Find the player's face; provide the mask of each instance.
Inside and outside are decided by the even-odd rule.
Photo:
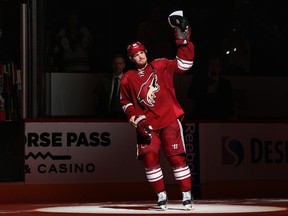
[[[147,61],[147,59],[146,52],[144,51],[140,51],[138,52],[132,57],[132,61],[135,63],[138,68],[141,68],[146,65]]]

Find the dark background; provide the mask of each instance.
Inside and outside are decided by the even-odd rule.
[[[211,1],[205,0],[201,1],[185,0],[158,0],[163,12],[163,20],[167,20],[168,15],[173,11],[181,9],[188,18],[192,28],[192,39],[196,48],[196,61],[206,57],[206,54],[212,50],[220,50],[224,38],[228,35],[230,30],[237,23],[241,23],[242,28],[245,35],[249,40],[252,53],[252,61],[251,63],[252,71],[250,75],[263,75],[282,76],[287,74],[287,68],[286,64],[287,52],[285,51],[287,47],[287,15],[283,1],[253,0],[234,0]],[[49,27],[52,31],[56,31],[61,27],[65,11],[73,9],[78,12],[81,18],[82,23],[89,28],[92,33],[95,40],[95,60],[94,71],[100,71],[108,70],[110,57],[116,53],[125,53],[127,45],[133,41],[137,40],[137,26],[148,18],[149,5],[155,1],[101,1],[83,0],[79,1],[73,0],[50,0],[46,2],[48,6]],[[204,17],[202,11],[209,11],[209,15]],[[197,63],[193,69],[197,70]]]
[[[50,34],[56,33],[63,25],[65,15],[67,11],[72,10],[76,11],[80,16],[82,24],[88,27],[93,35],[95,41],[93,61],[93,71],[98,72],[106,72],[109,67],[110,57],[116,53],[121,53],[126,54],[126,46],[133,41],[137,40],[136,34],[138,25],[147,19],[148,15],[148,9],[151,2],[159,2],[163,11],[163,20],[166,21],[168,16],[172,11],[180,9],[184,11],[184,15],[188,18],[192,28],[192,40],[195,45],[196,51],[195,61],[196,65],[192,70],[197,70],[197,62],[202,61],[211,50],[220,49],[223,41],[235,23],[241,23],[242,29],[250,43],[252,55],[251,59],[251,75],[278,76],[285,76],[288,74],[286,61],[287,57],[287,36],[288,32],[286,7],[284,7],[285,1],[275,0],[222,0],[218,1],[200,0],[158,0],[137,1],[71,0],[41,0],[36,3],[44,2],[45,7],[43,11],[38,11],[38,16],[44,18],[47,23],[38,27],[43,28]],[[0,38],[0,61],[13,61],[19,64],[20,42],[19,43],[20,25],[20,14],[19,5],[21,1],[15,0],[0,0],[0,27],[2,31]],[[209,10],[209,16],[203,17],[203,9]],[[49,37],[45,36],[40,41],[49,40]],[[47,47],[51,42],[47,41]]]

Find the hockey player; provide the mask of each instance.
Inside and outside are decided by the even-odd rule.
[[[183,74],[192,67],[194,58],[194,46],[190,40],[191,30],[186,18],[172,13],[168,19],[170,24],[175,30],[175,37],[177,48],[177,54],[175,59],[171,60],[164,58],[156,59],[150,62],[147,59],[147,51],[142,43],[138,42],[134,42],[127,46],[127,50],[128,56],[134,64],[136,68],[128,71],[124,74],[121,80],[120,93],[120,102],[129,122],[136,128],[137,140],[137,158],[142,161],[145,169],[147,179],[153,190],[158,196],[157,205],[166,210],[168,200],[166,192],[163,174],[160,165],[160,159],[159,152],[162,145],[164,154],[173,170],[174,175],[182,193],[183,201],[183,205],[189,210],[193,208],[192,205],[193,198],[191,194],[192,185],[190,169],[186,162],[185,152],[186,153],[181,122],[184,116],[184,113],[177,100],[174,88],[174,76],[177,74]]]

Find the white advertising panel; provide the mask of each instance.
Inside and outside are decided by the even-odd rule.
[[[25,122],[25,183],[57,183],[110,182],[141,182],[146,181],[145,171],[141,162],[136,159],[136,139],[135,130],[129,123],[123,122],[29,122]],[[167,173],[165,177],[168,182],[172,181],[170,168],[162,157],[163,163],[163,172]]]
[[[235,124],[231,123],[200,123],[199,127],[200,157],[201,182],[204,183],[208,181],[237,180],[288,180],[288,125],[279,123],[239,123]]]

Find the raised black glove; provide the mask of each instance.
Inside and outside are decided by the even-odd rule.
[[[186,17],[183,16],[183,11],[179,10],[181,11],[175,11],[168,16],[168,21],[171,27],[175,29],[175,36],[176,44],[179,45],[187,44],[187,41],[190,40],[191,32],[191,28],[189,25],[189,23]]]
[[[136,116],[135,119],[136,129],[139,134],[144,138],[145,138],[145,139],[150,141],[152,137],[151,130],[153,129],[149,122],[147,120],[145,115],[138,115],[140,116]]]
[[[187,30],[183,31],[179,28],[181,27],[176,27],[175,30],[175,40],[177,45],[181,45],[186,44],[188,43],[186,42],[190,40],[191,33],[191,29],[189,25],[188,26],[187,24],[186,29]]]

